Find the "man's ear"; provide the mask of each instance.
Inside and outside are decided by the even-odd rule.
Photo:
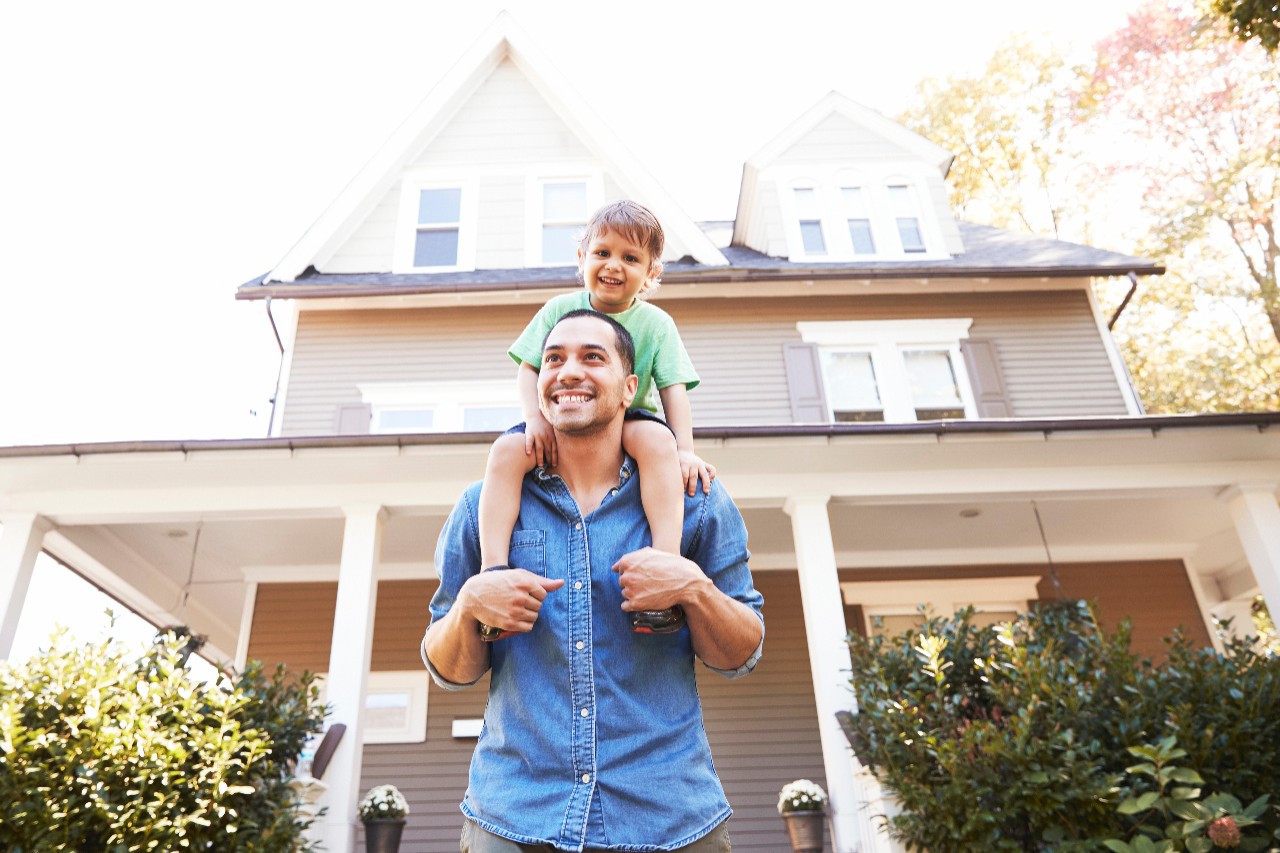
[[[635,374],[631,374],[627,378],[624,385],[624,390],[623,397],[625,408],[630,408],[638,390],[638,378]]]

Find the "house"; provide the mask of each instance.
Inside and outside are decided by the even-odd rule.
[[[250,657],[324,673],[333,721],[347,726],[324,776],[306,790],[329,810],[320,830],[329,850],[354,850],[356,798],[372,784],[396,783],[413,806],[403,851],[439,851],[457,843],[459,801],[484,702],[484,688],[448,694],[430,685],[417,654],[434,584],[433,541],[459,493],[480,475],[492,435],[518,417],[507,345],[547,297],[576,288],[572,236],[599,202],[629,196],[653,208],[668,230],[667,268],[655,301],[675,317],[704,383],[692,394],[697,442],[743,510],[768,624],[765,658],[750,679],[699,678],[710,739],[734,811],[734,849],[775,853],[787,844],[774,808],[779,787],[801,776],[818,780],[832,795],[830,850],[892,851],[873,818],[885,808],[873,779],[852,759],[834,713],[848,708],[846,632],[907,625],[923,602],[940,614],[970,603],[991,620],[1055,596],[1094,598],[1104,624],[1132,617],[1136,648],[1159,655],[1161,638],[1179,624],[1200,644],[1217,644],[1212,618],[1243,614],[1259,592],[1280,613],[1280,414],[1145,417],[1091,289],[1094,278],[1160,275],[1154,261],[956,221],[945,200],[950,153],[835,93],[814,105],[747,161],[733,223],[693,223],[508,17],[500,17],[273,270],[239,288],[236,298],[258,301],[282,340],[282,367],[271,436],[258,439],[0,448],[0,588],[5,596],[0,651],[7,653],[35,556],[42,549],[128,604],[207,634],[213,654],[240,663]]]

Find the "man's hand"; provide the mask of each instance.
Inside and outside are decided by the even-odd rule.
[[[538,617],[542,604],[548,593],[560,589],[564,583],[563,579],[549,579],[519,568],[503,571],[483,572],[467,580],[459,591],[456,607],[470,619],[506,631],[522,633],[531,631]]]
[[[525,425],[525,453],[534,455],[536,465],[544,467],[554,467],[558,465],[558,451],[554,430],[544,416],[539,413],[534,417],[527,419]]]
[[[716,468],[703,460],[691,451],[678,451],[679,462],[684,485],[687,495],[691,497],[695,495],[699,482],[702,481],[704,493],[710,493],[711,483],[716,475]]]
[[[679,555],[647,547],[624,555],[613,567],[618,576],[624,602],[621,608],[627,612],[661,610],[689,601],[697,589],[712,583],[695,563]]]

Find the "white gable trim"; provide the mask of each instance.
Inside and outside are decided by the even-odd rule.
[[[699,263],[727,267],[727,259],[595,114],[533,44],[507,11],[502,12],[379,150],[322,215],[265,278],[263,283],[295,281],[309,266],[323,264],[346,241],[384,195],[400,178],[401,172],[444,127],[462,105],[506,57],[513,62],[584,145],[604,163],[607,170],[628,195],[644,202]]]

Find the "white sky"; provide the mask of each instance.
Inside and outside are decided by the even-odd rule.
[[[262,303],[236,303],[234,289],[274,266],[499,11],[506,8],[598,114],[694,219],[732,219],[742,162],[829,91],[837,90],[892,117],[901,112],[921,77],[975,73],[1010,33],[1024,32],[1083,48],[1123,24],[1138,0],[920,0],[905,4],[844,0],[654,0],[628,4],[562,0],[299,2],[225,0],[215,4],[66,0],[56,3],[7,3],[0,7],[0,407],[0,445],[264,436],[279,357]],[[47,601],[33,594],[23,624],[47,620]]]

